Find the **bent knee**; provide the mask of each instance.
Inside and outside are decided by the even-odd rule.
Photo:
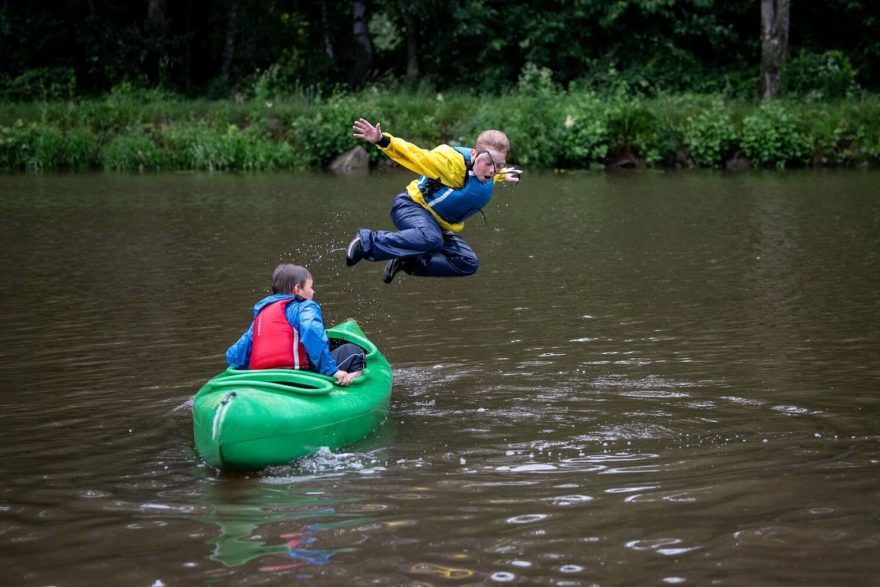
[[[423,229],[419,231],[426,251],[433,251],[443,246],[444,241],[442,232],[428,229]]]
[[[466,276],[473,275],[477,270],[479,266],[479,260],[475,257],[462,257],[456,261],[456,268],[462,276]]]

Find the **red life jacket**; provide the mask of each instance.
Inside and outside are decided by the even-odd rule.
[[[286,307],[296,299],[283,299],[268,305],[259,312],[254,321],[252,333],[253,343],[249,368],[254,369],[287,368],[309,370],[309,363],[305,348],[300,340],[299,333],[288,321],[286,315]]]

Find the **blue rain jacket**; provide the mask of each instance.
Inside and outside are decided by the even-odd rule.
[[[311,367],[321,374],[332,376],[339,368],[330,353],[329,342],[324,325],[320,306],[313,301],[296,296],[280,294],[275,294],[261,300],[255,304],[253,311],[254,318],[266,305],[285,299],[296,299],[286,307],[286,317],[291,325],[299,334],[301,344],[305,347]],[[248,330],[226,351],[226,360],[230,367],[237,369],[249,369],[253,340],[253,320]]]

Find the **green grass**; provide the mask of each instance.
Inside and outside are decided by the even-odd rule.
[[[122,86],[102,99],[0,103],[0,169],[19,171],[103,169],[114,170],[290,170],[320,167],[359,143],[351,137],[351,123],[358,115],[382,124],[383,129],[426,148],[442,143],[469,145],[482,129],[497,128],[507,132],[512,144],[511,162],[535,168],[589,168],[604,164],[608,157],[627,153],[647,166],[719,168],[733,156],[747,157],[753,166],[762,168],[841,167],[880,163],[880,97],[872,95],[824,103],[779,100],[771,104],[737,101],[710,95],[680,95],[649,98],[540,88],[493,96],[415,92],[396,93],[370,89],[354,94],[336,94],[325,98],[302,94],[283,98],[236,101],[187,100],[171,94]],[[369,153],[374,162],[381,155],[373,148]]]

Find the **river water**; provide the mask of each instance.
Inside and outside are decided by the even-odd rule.
[[[347,179],[318,174],[0,176],[2,271],[0,306],[0,448],[0,583],[11,585],[433,585],[496,584],[571,585],[876,585],[880,561],[880,176],[871,172],[527,174],[521,187],[502,191],[463,233],[482,258],[479,272],[471,278],[438,280],[402,276],[389,286],[380,282],[382,263],[345,267],[342,250],[358,226],[388,228],[390,200],[409,178],[397,172]],[[308,265],[328,324],[354,316],[396,370],[390,419],[376,434],[353,448],[244,476],[219,473],[202,463],[192,443],[191,398],[203,382],[224,368],[224,349],[248,326],[251,305],[265,293],[272,268],[281,261]]]

